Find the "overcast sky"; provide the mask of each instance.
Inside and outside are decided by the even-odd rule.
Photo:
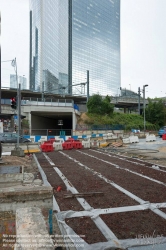
[[[166,0],[121,0],[121,86],[124,88],[130,89],[137,92],[139,86],[142,90],[143,85],[149,85],[146,89],[146,97],[152,97],[150,98],[166,96],[166,30],[165,26],[166,22]],[[0,0],[1,18],[1,61],[11,60],[16,57],[17,61],[18,75],[25,75],[29,80],[29,0]],[[14,74],[14,68],[12,67],[10,62],[2,62],[1,65],[2,86],[9,86],[10,80],[10,74]]]

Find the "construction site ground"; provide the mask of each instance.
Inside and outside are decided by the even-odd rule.
[[[156,238],[155,244],[164,243],[166,235],[166,225],[165,221],[166,217],[166,181],[166,142],[159,138],[154,142],[145,143],[145,139],[141,139],[139,143],[124,145],[120,147],[114,147],[110,146],[100,149],[95,148],[91,149],[54,151],[55,152],[39,153],[35,154],[38,161],[54,191],[54,196],[61,211],[54,211],[59,219],[65,224],[66,230],[73,229],[70,233],[74,231],[82,240],[82,249],[102,249],[101,245],[106,248],[108,245],[116,247],[113,249],[123,249],[125,246],[130,247],[138,245],[146,245],[146,238]],[[35,178],[42,178],[36,163],[32,155],[24,157],[8,156],[2,156],[2,159],[5,164],[24,165],[26,172],[34,173]],[[6,214],[0,229],[1,234],[6,230],[10,230],[15,233],[15,225],[14,214]],[[149,240],[150,244],[154,244]]]

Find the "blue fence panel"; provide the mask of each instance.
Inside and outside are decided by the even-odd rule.
[[[71,137],[75,140],[78,140],[78,136],[73,136]]]
[[[79,112],[79,108],[77,104],[74,104],[74,109],[78,110]]]
[[[40,135],[36,135],[35,138],[35,142],[38,142],[40,140],[41,136]]]

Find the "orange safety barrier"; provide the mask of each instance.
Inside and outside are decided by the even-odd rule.
[[[163,134],[162,136],[162,140],[166,140],[166,134]]]
[[[51,143],[52,143],[56,141],[56,139],[55,138],[51,138],[47,141]]]
[[[41,144],[50,144],[50,141],[45,141]]]
[[[64,141],[66,142],[62,143],[62,146],[64,150],[68,150],[73,148],[73,143],[69,141]]]
[[[67,141],[72,142],[75,140],[73,138],[69,137],[68,140],[65,141],[69,142]]]
[[[78,140],[74,140],[73,143],[73,148],[77,149],[81,149],[82,147],[82,142],[81,142]]]
[[[51,143],[47,144],[49,143],[44,143],[40,146],[43,153],[44,152],[50,152],[54,151],[53,144]]]

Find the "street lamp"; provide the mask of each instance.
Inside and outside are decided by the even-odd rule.
[[[149,86],[147,85],[143,85],[143,104],[144,118],[144,133],[145,131],[145,122],[146,124],[145,119],[145,87]]]

